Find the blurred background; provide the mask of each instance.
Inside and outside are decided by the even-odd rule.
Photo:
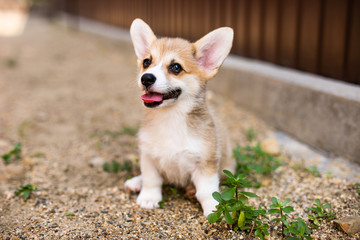
[[[0,31],[10,34],[11,30],[5,25],[11,22],[16,23],[20,26],[17,31],[21,31],[21,26],[26,18],[7,15],[7,21],[4,12],[20,12],[25,14],[30,10],[39,12],[53,18],[58,12],[64,12],[75,16],[88,18],[124,28],[128,28],[135,17],[143,18],[153,29],[157,34],[166,36],[179,37],[195,40],[199,38],[209,31],[222,26],[230,26],[236,31],[232,53],[249,58],[261,60],[279,65],[312,73],[359,85],[360,81],[360,1],[354,0],[235,0],[133,0],[36,0],[29,1],[22,0],[0,0]],[[80,17],[75,21],[81,21]]]

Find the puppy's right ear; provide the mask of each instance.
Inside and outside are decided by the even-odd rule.
[[[139,60],[142,60],[148,52],[151,44],[156,38],[155,34],[153,32],[149,26],[142,20],[138,18],[132,22],[130,29],[130,33],[132,41],[134,46],[135,52],[136,55]]]

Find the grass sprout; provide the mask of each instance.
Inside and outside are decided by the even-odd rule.
[[[5,164],[8,164],[12,162],[21,160],[22,147],[21,143],[17,143],[12,150],[7,153],[2,155],[2,158]]]
[[[16,196],[22,195],[23,200],[24,199],[26,199],[30,198],[30,196],[32,192],[36,192],[39,191],[35,186],[34,184],[27,184],[25,185],[20,185],[20,188],[18,189],[14,192]]]

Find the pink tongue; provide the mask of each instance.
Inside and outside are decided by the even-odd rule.
[[[163,100],[163,95],[162,95],[158,93],[147,93],[141,96],[141,97],[143,101],[147,103],[160,102]]]

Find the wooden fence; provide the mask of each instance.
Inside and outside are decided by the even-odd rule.
[[[356,0],[64,0],[64,10],[70,13],[122,27],[128,28],[134,18],[139,17],[147,21],[157,35],[178,36],[192,40],[196,40],[209,31],[221,26],[230,26],[236,31],[232,53],[249,58],[257,59],[292,68],[301,70],[360,85],[360,1]]]

